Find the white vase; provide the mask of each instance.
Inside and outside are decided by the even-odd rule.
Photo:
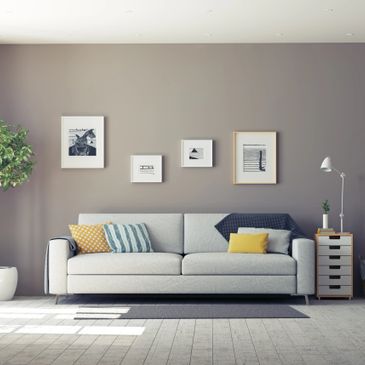
[[[327,229],[328,229],[328,214],[323,214],[323,221],[322,228]]]
[[[0,301],[7,301],[12,299],[14,295],[17,285],[18,277],[18,273],[16,267],[6,267],[0,266]]]

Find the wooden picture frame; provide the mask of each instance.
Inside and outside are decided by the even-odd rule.
[[[277,184],[277,131],[233,131],[233,184]]]

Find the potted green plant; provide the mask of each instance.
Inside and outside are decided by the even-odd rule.
[[[330,206],[328,200],[326,200],[322,202],[321,206],[323,210],[323,223],[322,225],[324,229],[328,229],[328,214],[330,210]]]
[[[28,131],[20,126],[13,128],[2,120],[0,120],[0,188],[5,191],[11,187],[14,188],[29,180],[34,164],[32,147],[26,141]]]

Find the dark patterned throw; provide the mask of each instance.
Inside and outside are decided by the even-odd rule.
[[[214,226],[228,242],[229,241],[230,233],[237,233],[239,227],[266,228],[285,230],[291,231],[291,240],[297,238],[305,238],[304,234],[295,221],[291,217],[289,214],[280,214],[276,213],[266,214],[267,213],[257,214],[233,213],[227,216]]]

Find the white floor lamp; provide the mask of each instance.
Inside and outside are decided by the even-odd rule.
[[[344,226],[343,228],[344,216],[344,186],[345,176],[344,172],[341,172],[332,165],[331,159],[330,157],[326,157],[323,161],[321,165],[321,170],[325,171],[326,172],[330,172],[334,171],[338,173],[341,178],[342,183],[341,188],[341,212],[339,216],[340,216],[341,228],[341,232],[343,232]]]

